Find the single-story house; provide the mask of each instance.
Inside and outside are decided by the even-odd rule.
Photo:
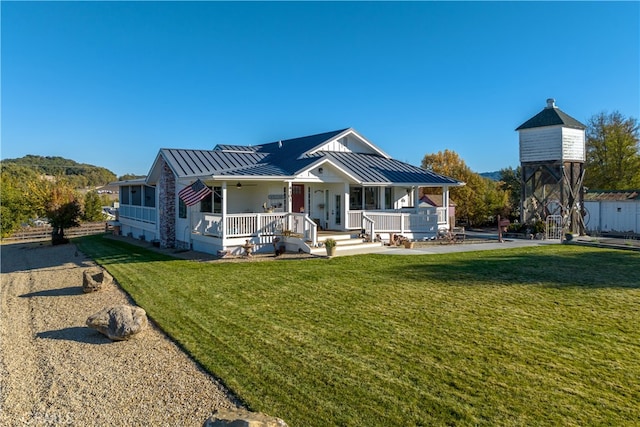
[[[287,236],[287,246],[307,253],[322,244],[322,234],[330,230],[336,232],[352,232],[372,240],[377,236],[393,233],[416,239],[434,237],[440,228],[449,228],[449,188],[465,184],[456,180],[394,159],[352,128],[348,128],[319,134],[256,145],[218,145],[211,150],[175,149],[160,149],[146,178],[119,182],[118,226],[123,234],[159,242],[159,246],[191,249],[214,254],[220,251],[240,253],[244,245],[251,243],[257,252],[273,250],[273,238]],[[420,208],[419,187],[438,187],[442,189],[442,206]]]
[[[604,232],[640,234],[640,190],[589,190],[584,193],[585,223],[585,228],[589,234]]]

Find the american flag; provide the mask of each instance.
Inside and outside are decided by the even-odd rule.
[[[191,206],[194,205],[212,193],[212,191],[199,179],[189,186],[188,186],[181,190],[178,194],[179,198],[182,199],[187,206]]]

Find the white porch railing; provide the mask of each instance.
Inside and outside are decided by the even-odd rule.
[[[156,224],[156,208],[152,207],[137,206],[131,205],[120,205],[118,209],[118,214],[119,218],[125,218],[146,223],[151,224]]]
[[[363,227],[363,222],[365,218],[373,221],[373,227],[377,233],[382,232],[409,233],[431,232],[437,231],[439,225],[446,224],[446,209],[442,208],[429,208],[422,209],[417,213],[397,211],[349,211],[348,218],[347,228],[352,229],[362,229],[367,227]]]
[[[245,237],[279,235],[288,230],[292,233],[303,236],[304,240],[311,241],[313,245],[317,245],[317,226],[306,214],[290,213],[255,213],[229,214],[225,216],[225,231],[223,236],[222,226],[223,216],[219,214],[200,213],[195,215],[192,232],[195,233],[227,239]]]
[[[253,213],[229,214],[224,217],[224,228],[222,214],[199,213],[194,215],[192,233],[216,237],[225,240],[230,239],[280,235],[287,231],[300,236],[313,246],[317,245],[317,224],[305,214],[295,213]],[[446,224],[446,210],[442,208],[421,209],[418,213],[413,212],[391,211],[350,211],[347,217],[347,229],[365,230],[373,239],[376,233],[424,233],[437,232],[439,225]]]

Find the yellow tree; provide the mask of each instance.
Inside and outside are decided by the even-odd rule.
[[[447,149],[442,152],[424,155],[421,166],[426,169],[467,183],[462,187],[451,188],[451,198],[456,204],[456,216],[465,220],[471,225],[485,223],[498,214],[504,215],[508,205],[507,194],[499,188],[498,184],[473,172],[459,156],[456,152]]]

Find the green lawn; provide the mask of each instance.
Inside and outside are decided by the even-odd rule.
[[[108,269],[149,316],[212,374],[219,378],[253,409],[283,418],[291,426],[528,425],[638,425],[640,415],[640,253],[562,245],[442,255],[406,256],[369,255],[323,259],[244,263],[201,263],[173,259],[118,241],[94,236],[77,240],[81,250]]]

